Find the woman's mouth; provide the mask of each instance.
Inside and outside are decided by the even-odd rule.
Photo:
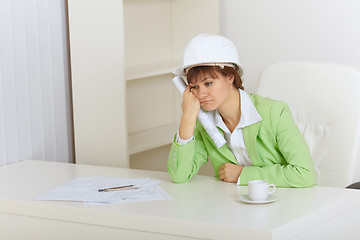
[[[203,105],[201,104],[206,104],[211,102],[211,100],[203,100],[205,101],[201,101],[200,104]]]

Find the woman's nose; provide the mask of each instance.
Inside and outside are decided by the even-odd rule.
[[[199,87],[197,97],[201,99],[202,98],[206,96],[207,96],[207,89],[203,87]]]

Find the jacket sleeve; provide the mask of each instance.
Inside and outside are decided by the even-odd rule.
[[[188,143],[184,146],[180,146],[176,141],[176,135],[174,138],[169,154],[167,165],[168,171],[173,182],[178,183],[184,183],[190,181],[192,177],[196,175],[201,166],[205,164],[208,160],[208,155],[203,142],[201,135],[195,127],[194,134],[194,139]]]
[[[279,187],[309,187],[315,185],[316,181],[316,176],[313,163],[309,149],[293,118],[289,107],[286,105],[281,109],[279,117],[279,111],[276,111],[270,114],[278,114],[271,117],[273,119],[277,119],[276,121],[272,121],[271,123],[274,139],[274,149],[283,157],[276,159],[276,154],[270,154],[274,159],[269,158],[272,164],[266,163],[260,166],[245,166],[240,177],[241,184],[247,184],[248,181],[256,179],[265,179]]]

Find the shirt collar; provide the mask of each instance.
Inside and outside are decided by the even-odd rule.
[[[241,117],[240,121],[237,126],[237,128],[243,128],[247,126],[249,126],[256,123],[260,121],[262,121],[262,119],[260,115],[257,111],[251,99],[247,93],[243,90],[239,89],[241,102]],[[231,133],[230,132],[222,119],[222,118],[218,110],[215,110],[215,122],[216,126],[221,128],[224,132],[229,133]]]

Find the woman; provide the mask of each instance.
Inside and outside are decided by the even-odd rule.
[[[223,36],[200,34],[190,41],[184,53],[184,65],[175,70],[175,74],[186,77],[188,84],[183,95],[182,113],[179,130],[174,139],[169,155],[167,166],[171,177],[174,182],[188,182],[209,159],[217,176],[223,181],[246,185],[251,180],[262,179],[274,184],[278,187],[306,187],[313,186],[316,180],[314,168],[309,149],[292,117],[289,107],[285,103],[245,92],[243,87],[241,78],[243,71],[238,59],[237,52],[232,42]],[[196,121],[200,108],[204,109],[224,136],[227,144],[218,149],[201,124]]]

